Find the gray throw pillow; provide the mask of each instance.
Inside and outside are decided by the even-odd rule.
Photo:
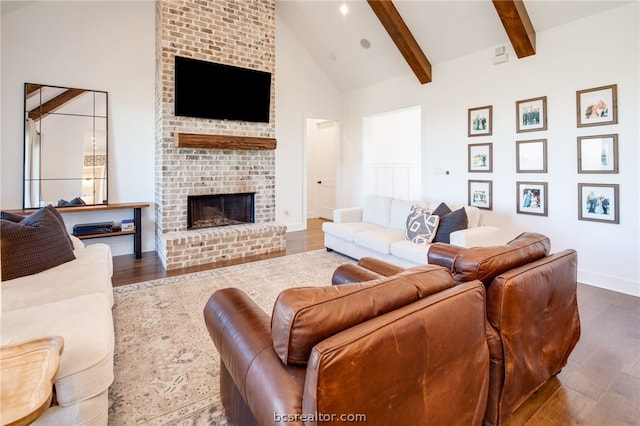
[[[63,219],[61,215],[53,205],[48,205],[42,209],[47,210],[55,216],[61,227],[61,228],[65,235],[71,249],[74,249],[73,243],[69,234],[67,233],[65,224]],[[6,220],[17,223],[21,222],[29,216],[26,216],[8,212],[2,211],[0,214],[0,219]]]
[[[467,229],[468,225],[468,219],[464,207],[439,217],[440,219],[437,231],[433,242],[441,242],[450,244],[450,234],[458,230]]]
[[[441,217],[447,214],[452,212],[452,211],[445,202],[441,202],[432,213],[433,214]]]
[[[51,268],[75,259],[73,251],[68,234],[56,215],[50,208],[42,208],[28,216],[18,223],[0,218],[0,242],[2,277],[2,281],[8,280],[34,274]]]
[[[406,239],[414,243],[425,245],[431,243],[435,236],[439,221],[439,216],[432,214],[430,210],[424,209],[416,205],[413,205],[410,210],[407,220],[406,229]]]

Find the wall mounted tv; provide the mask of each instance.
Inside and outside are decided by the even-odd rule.
[[[271,73],[267,72],[177,56],[175,57],[174,92],[175,99],[174,112],[176,116],[268,123],[270,119]]]

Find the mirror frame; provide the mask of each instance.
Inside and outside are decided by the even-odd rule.
[[[23,180],[23,209],[41,208],[50,203],[58,207],[86,205],[101,205],[108,204],[108,93],[103,91],[42,84],[24,83]],[[43,126],[43,121],[48,117],[58,121],[55,125],[49,124]],[[42,130],[47,129],[46,136]]]

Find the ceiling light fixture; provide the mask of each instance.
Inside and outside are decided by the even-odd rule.
[[[341,14],[344,16],[346,16],[348,14],[349,10],[349,8],[346,3],[343,3],[340,7],[339,9]]]

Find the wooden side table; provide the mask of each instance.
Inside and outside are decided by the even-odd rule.
[[[79,213],[96,212],[112,210],[129,209],[133,209],[134,217],[134,230],[123,231],[93,234],[78,236],[79,239],[101,238],[125,235],[134,235],[134,251],[136,259],[142,258],[142,230],[141,209],[149,207],[149,203],[116,203],[114,204],[90,205],[79,205],[73,206],[57,207],[58,212],[62,214],[69,213]],[[26,210],[8,210],[8,212],[26,216],[34,212],[37,209],[30,209]]]
[[[51,404],[54,378],[58,369],[60,356],[63,350],[64,342],[62,337],[53,336],[29,341],[19,344],[0,347],[0,416],[2,425],[27,425],[37,419]]]

